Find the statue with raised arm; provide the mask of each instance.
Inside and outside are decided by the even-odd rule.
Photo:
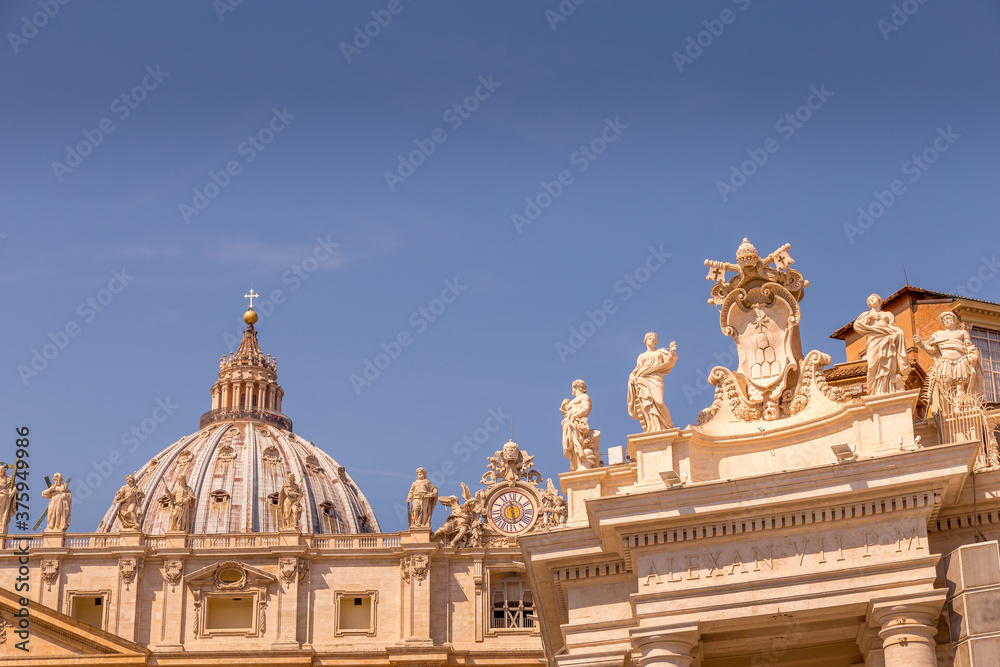
[[[191,487],[187,485],[185,475],[180,475],[173,488],[168,490],[170,505],[169,532],[189,532],[193,531],[195,507],[197,499]]]
[[[145,495],[137,486],[134,475],[126,475],[126,484],[119,489],[114,496],[114,501],[119,504],[117,514],[122,529],[133,530],[139,530],[141,522],[141,509]]]
[[[409,527],[430,527],[432,515],[438,496],[438,490],[427,477],[427,472],[422,466],[416,469],[417,479],[411,485],[407,498],[407,505],[409,509]]]
[[[628,388],[628,413],[632,418],[640,421],[644,433],[672,429],[672,423],[669,412],[664,403],[664,393],[663,376],[670,373],[677,359],[675,342],[670,343],[669,349],[655,348],[658,341],[656,332],[648,332],[644,338],[647,350],[638,356],[635,369],[630,373]]]
[[[563,400],[560,409],[564,417],[562,421],[562,440],[564,456],[569,459],[571,471],[581,468],[587,469],[599,467],[601,463],[599,445],[600,432],[589,428],[588,416],[592,406],[585,381],[578,379],[572,383],[573,398]]]
[[[64,532],[70,524],[72,494],[60,473],[54,473],[51,486],[41,492],[42,497],[49,499],[47,514],[47,525],[46,530]]]
[[[944,393],[950,396],[961,397],[967,394],[977,395],[982,393],[983,372],[980,354],[967,331],[960,327],[957,315],[950,311],[945,311],[939,316],[945,329],[932,333],[926,340],[914,334],[914,342],[935,360],[930,377]]]
[[[300,530],[300,518],[303,510],[302,505],[303,493],[300,486],[295,480],[294,473],[288,472],[286,482],[279,493],[278,504],[278,516],[279,530]]]
[[[866,299],[870,310],[858,316],[853,325],[855,331],[860,334],[866,336],[867,347],[866,358],[868,370],[866,387],[869,395],[883,395],[903,390],[906,375],[910,372],[910,365],[906,353],[906,341],[904,331],[896,325],[892,313],[881,310],[882,300],[878,294],[872,294]]]

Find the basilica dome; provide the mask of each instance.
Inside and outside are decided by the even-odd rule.
[[[144,496],[139,527],[146,534],[164,534],[169,530],[172,508],[183,478],[194,497],[191,529],[192,534],[260,533],[279,532],[279,495],[290,474],[302,490],[300,531],[319,534],[381,532],[375,515],[367,500],[345,469],[316,445],[293,432],[291,419],[280,411],[284,392],[276,380],[276,359],[261,352],[253,324],[257,319],[252,307],[243,315],[247,326],[238,351],[220,359],[219,380],[212,386],[212,409],[201,416],[199,431],[177,440],[150,460],[133,477]],[[123,529],[115,501],[101,521],[98,532],[116,532]]]

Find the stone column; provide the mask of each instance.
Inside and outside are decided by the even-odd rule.
[[[674,625],[635,630],[630,633],[633,650],[633,660],[639,667],[691,667],[694,663],[696,649],[699,645],[700,633],[696,625]]]
[[[937,667],[935,634],[947,591],[941,590],[918,595],[895,597],[873,600],[869,609],[869,622],[878,629],[878,634],[881,639],[885,667]]]

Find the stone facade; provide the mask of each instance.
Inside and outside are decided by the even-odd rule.
[[[660,349],[651,333],[628,383],[627,408],[642,428],[602,461],[584,382],[578,380],[561,408],[568,471],[545,481],[529,454],[511,440],[489,457],[479,488],[443,498],[420,470],[409,492],[410,529],[382,534],[364,496],[332,458],[290,430],[273,358],[260,353],[251,308],[241,350],[224,360],[199,432],[178,440],[134,474],[95,533],[68,534],[56,527],[39,535],[6,538],[0,551],[0,665],[17,663],[20,625],[28,614],[32,665],[461,665],[629,667],[778,665],[824,667],[978,667],[1000,664],[1000,546],[1000,483],[1000,458],[992,432],[998,418],[980,399],[932,412],[927,401],[933,358],[917,345],[906,344],[906,365],[897,346],[941,329],[940,313],[948,309],[978,327],[1000,332],[1000,306],[907,287],[871,308],[871,322],[895,320],[890,376],[868,373],[866,338],[850,325],[833,334],[847,343],[848,362],[831,368],[829,354],[801,349],[799,306],[810,283],[796,270],[787,244],[763,258],[746,238],[731,262],[706,260],[722,334],[733,338],[740,356],[737,368],[714,368],[708,377],[716,395],[692,426],[673,427],[661,389],[677,359],[675,345]]]

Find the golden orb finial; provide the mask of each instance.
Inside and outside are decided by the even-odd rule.
[[[258,320],[258,316],[253,308],[253,299],[259,297],[260,295],[255,293],[251,287],[250,293],[243,296],[250,299],[249,309],[244,313],[243,318],[244,322],[249,325],[255,324]]]

